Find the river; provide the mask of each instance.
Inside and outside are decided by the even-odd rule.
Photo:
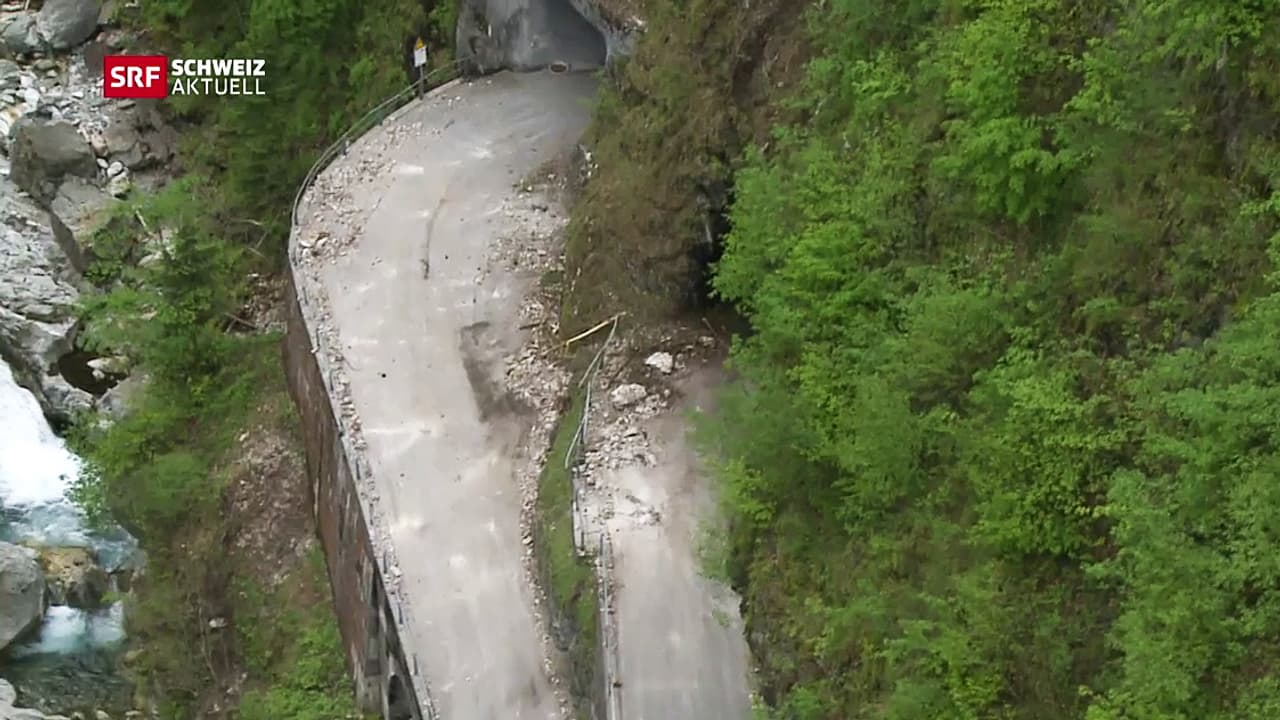
[[[49,426],[33,394],[17,385],[9,366],[0,360],[0,540],[44,546],[87,546],[96,551],[101,566],[109,571],[120,567],[136,554],[136,542],[121,529],[97,530],[89,528],[82,513],[67,496],[82,463]],[[125,635],[122,603],[115,602],[100,610],[86,611],[64,606],[50,607],[37,634],[0,656],[0,676],[12,681],[29,705],[50,712],[67,712],[94,707],[116,707],[128,694],[128,687],[116,670]]]

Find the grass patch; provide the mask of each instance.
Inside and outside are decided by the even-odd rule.
[[[542,583],[551,606],[553,632],[557,645],[565,654],[571,691],[581,714],[585,715],[597,682],[600,623],[597,600],[597,584],[594,566],[590,559],[578,557],[575,545],[573,526],[573,485],[566,461],[585,408],[585,392],[575,391],[567,410],[560,421],[540,479],[534,526],[535,555]]]
[[[316,546],[305,563],[272,592],[249,580],[241,581],[236,597],[236,629],[246,664],[261,680],[261,685],[243,694],[239,708],[241,720],[326,720],[361,717],[351,712],[351,682],[345,669],[344,652],[336,622],[329,612],[314,612],[315,608],[330,601],[329,589],[322,551]]]

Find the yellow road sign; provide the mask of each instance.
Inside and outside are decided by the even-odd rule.
[[[416,39],[415,50],[425,49],[425,41],[420,37]]]

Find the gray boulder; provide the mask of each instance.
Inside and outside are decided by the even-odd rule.
[[[137,375],[133,375],[126,378],[105,392],[102,396],[97,399],[95,406],[104,415],[104,419],[110,422],[122,419],[127,415],[146,382],[145,377]]]
[[[38,627],[45,610],[45,579],[35,551],[21,546],[0,542],[0,650],[4,649],[15,640]]]
[[[37,26],[37,20],[34,13],[27,12],[18,15],[0,29],[0,44],[8,55],[15,56],[42,52],[45,48]]]
[[[46,0],[37,17],[37,25],[40,33],[54,50],[64,50],[72,48],[89,39],[96,31],[103,5],[97,0]]]
[[[93,183],[78,177],[68,177],[61,183],[49,205],[50,224],[56,241],[77,271],[83,273],[86,268],[87,249],[91,246],[94,234],[105,225],[118,201],[105,191]]]
[[[143,145],[138,131],[131,122],[121,118],[115,118],[106,129],[102,136],[103,154],[121,162],[130,169],[138,169],[144,162]]]
[[[97,160],[91,145],[71,123],[28,113],[13,125],[10,135],[11,178],[17,186],[28,193],[44,206],[54,198],[58,186],[66,175],[71,175],[91,179],[96,178],[98,171]]]

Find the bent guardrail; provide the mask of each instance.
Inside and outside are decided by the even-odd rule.
[[[621,720],[620,677],[617,640],[618,631],[612,609],[614,604],[612,581],[613,552],[611,539],[607,528],[601,527],[598,531],[595,551],[598,596],[597,600],[600,623],[600,649],[604,675],[603,697],[605,704],[606,720]],[[613,316],[608,336],[593,358],[579,382],[579,387],[585,389],[583,412],[563,461],[573,484],[575,539],[581,551],[588,549],[586,520],[580,517],[581,495],[580,474],[577,470],[583,461],[594,397],[594,385],[605,354],[613,342],[618,328],[620,316]]]

